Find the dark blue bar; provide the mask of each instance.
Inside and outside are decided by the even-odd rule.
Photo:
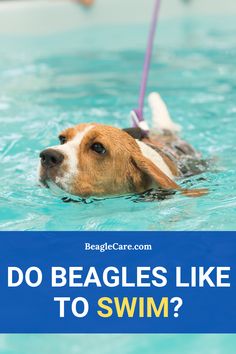
[[[7,333],[236,333],[236,275],[235,271],[236,251],[236,232],[82,232],[2,232],[0,239],[0,333]],[[136,268],[145,266],[153,268],[159,266],[165,267],[168,271],[166,276],[169,283],[164,287],[108,287],[104,285],[98,287],[94,284],[86,288],[82,287],[75,288],[67,286],[59,288],[51,288],[51,267],[60,266],[67,269],[73,266],[83,266],[85,276],[91,266],[95,266],[101,281],[103,271],[106,267],[113,266],[118,268],[127,267],[128,282],[136,281]],[[138,309],[135,310],[134,317],[130,318],[126,315],[122,318],[118,318],[113,304],[113,315],[108,318],[103,318],[98,315],[98,301],[100,297],[119,298],[128,297],[131,302],[132,297],[153,298],[158,306],[163,297],[179,297],[183,298],[183,304],[178,312],[179,317],[174,317],[174,308],[176,304],[169,303],[169,311],[168,318],[163,317],[163,313],[158,317],[147,318],[145,310],[143,319],[139,317]],[[175,281],[177,265],[182,268],[182,280],[186,282],[190,280],[190,267],[230,267],[230,278],[222,281],[231,283],[231,287],[211,287],[207,285],[203,287],[176,287]],[[43,274],[43,280],[39,287],[30,287],[24,283],[18,287],[8,287],[7,269],[12,266],[18,267],[24,271],[33,266],[40,268]],[[73,315],[69,303],[66,303],[64,319],[59,317],[59,303],[54,301],[54,297],[86,298],[89,304],[89,311],[87,316],[83,318],[78,318]],[[136,245],[152,245],[152,250],[147,251],[110,251],[102,252],[85,250],[85,243],[96,244],[114,243]],[[216,283],[215,271],[211,272],[211,280]],[[79,302],[78,312],[83,308]],[[32,275],[32,282],[37,279]]]

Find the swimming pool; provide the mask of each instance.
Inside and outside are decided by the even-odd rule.
[[[94,120],[122,127],[127,126],[129,110],[136,105],[139,80],[143,57],[143,46],[146,40],[146,26],[130,25],[88,29],[83,33],[73,30],[55,35],[34,37],[26,35],[0,35],[0,62],[0,165],[1,169],[0,212],[0,230],[7,230],[197,230],[224,230],[235,229],[236,224],[235,217],[235,160],[236,156],[235,141],[236,91],[235,81],[236,27],[234,18],[193,18],[163,21],[159,26],[150,83],[150,90],[159,90],[167,102],[173,118],[184,126],[183,135],[207,156],[217,157],[217,170],[204,175],[205,181],[194,177],[193,186],[210,187],[211,193],[202,199],[190,199],[177,196],[167,201],[148,203],[136,203],[123,199],[116,199],[87,205],[65,204],[58,198],[37,186],[36,173],[38,153],[45,146],[56,143],[56,136],[60,129],[77,122]],[[235,354],[235,336],[221,335],[181,335],[135,336],[131,335],[115,336],[90,336],[0,335],[0,353],[8,354],[66,353],[100,353],[105,354],[112,353],[180,354],[206,354]],[[41,24],[42,33],[45,27]]]
[[[75,29],[64,33],[33,37],[27,36],[1,36],[0,63],[0,117],[1,131],[0,150],[1,182],[0,199],[0,230],[7,230],[233,230],[236,226],[235,213],[236,209],[235,174],[236,149],[235,144],[236,88],[235,83],[236,27],[234,18],[195,18],[162,21],[159,26],[148,90],[158,90],[166,101],[173,118],[183,126],[183,136],[207,157],[212,157],[217,161],[209,172],[182,182],[184,186],[207,187],[210,191],[209,196],[193,199],[177,195],[167,200],[151,202],[137,202],[123,198],[99,201],[88,204],[63,203],[60,198],[39,187],[36,180],[38,155],[43,148],[57,143],[57,134],[62,128],[82,122],[95,121],[120,127],[129,126],[129,112],[136,104],[146,38],[147,26],[141,25],[92,26],[82,33]],[[149,120],[149,112],[146,107],[146,115]]]

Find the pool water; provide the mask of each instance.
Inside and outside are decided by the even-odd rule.
[[[95,202],[91,204],[63,203],[60,198],[37,186],[36,175],[39,151],[49,145],[55,144],[58,132],[65,127],[85,121],[96,121],[127,128],[129,111],[136,106],[138,87],[141,71],[147,27],[143,26],[87,29],[82,33],[76,31],[48,37],[1,37],[0,56],[0,168],[0,230],[226,230],[235,229],[236,186],[235,175],[236,150],[235,146],[236,86],[235,58],[236,54],[236,26],[234,18],[196,19],[161,23],[158,30],[157,42],[150,79],[149,90],[158,90],[166,101],[173,118],[183,126],[183,136],[206,156],[217,160],[211,171],[182,183],[192,187],[207,187],[211,190],[208,196],[198,199],[185,198],[178,195],[163,201],[134,203],[135,200],[117,199]],[[220,335],[214,336],[210,335],[108,336],[90,336],[0,335],[0,353],[6,354],[89,353],[112,353],[180,354],[235,354],[235,336]],[[150,119],[150,112],[146,108],[146,116]]]
[[[89,354],[109,354],[111,353],[118,354],[122,353],[127,354],[176,354],[235,354],[235,335],[20,335],[0,336],[0,337],[0,354],[7,354],[80,354],[84,353]]]
[[[0,60],[0,168],[0,230],[233,230],[236,226],[236,185],[235,172],[236,150],[235,142],[236,126],[236,72],[235,68],[236,46],[236,18],[194,19],[160,22],[149,83],[149,91],[159,91],[167,103],[173,119],[183,126],[182,136],[203,153],[204,157],[213,159],[212,169],[202,175],[181,181],[181,185],[193,188],[209,188],[210,193],[204,197],[195,199],[176,195],[166,200],[151,202],[123,198],[95,201],[89,204],[77,203],[63,203],[60,197],[37,185],[37,169],[39,152],[46,147],[57,143],[57,134],[66,127],[83,122],[95,121],[120,127],[130,126],[129,113],[136,105],[147,31],[147,26],[100,27],[43,37],[14,37],[6,36],[1,38]],[[150,112],[146,106],[146,117],[150,120]]]

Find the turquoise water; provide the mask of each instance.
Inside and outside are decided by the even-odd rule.
[[[235,336],[231,335],[169,335],[108,335],[98,335],[96,336],[86,335],[16,335],[14,336],[0,336],[0,353],[3,354],[90,354],[122,354],[205,354],[235,354]]]
[[[11,38],[7,37],[2,38],[0,70],[0,117],[1,131],[0,150],[1,182],[0,199],[0,230],[226,230],[235,229],[236,189],[235,171],[236,151],[235,145],[236,87],[235,59],[236,55],[236,30],[235,19],[212,19],[200,20],[160,23],[148,91],[158,90],[166,101],[173,118],[183,126],[183,136],[207,157],[214,158],[216,163],[212,170],[202,175],[181,183],[186,186],[209,188],[210,192],[208,196],[196,200],[177,195],[168,200],[149,203],[135,203],[124,198],[96,202],[87,205],[83,204],[63,203],[60,198],[39,187],[36,180],[39,151],[46,147],[56,144],[58,132],[66,127],[85,121],[95,121],[122,127],[129,126],[129,112],[136,104],[147,28],[145,26],[90,29],[80,33],[75,31],[54,36],[32,38],[28,37]],[[149,111],[146,107],[146,117],[150,118]]]
[[[38,152],[45,147],[56,143],[57,132],[66,127],[84,121],[95,121],[126,127],[129,111],[136,105],[137,91],[141,70],[145,37],[144,27],[90,30],[80,34],[76,32],[41,38],[1,38],[0,60],[0,164],[1,168],[0,183],[0,230],[207,230],[224,230],[235,229],[236,184],[235,177],[236,151],[235,147],[236,83],[235,61],[236,53],[236,30],[235,19],[212,19],[164,23],[160,25],[149,86],[150,90],[159,90],[166,101],[174,119],[183,125],[183,136],[207,157],[214,157],[217,161],[216,165],[200,179],[197,177],[182,183],[196,187],[207,187],[211,190],[209,196],[199,199],[190,199],[177,196],[165,201],[148,203],[135,203],[130,200],[118,199],[97,202],[92,204],[65,204],[57,197],[37,186],[36,177]],[[79,353],[126,354],[140,353],[151,354],[235,354],[235,336],[210,336],[194,335],[162,336],[40,336],[29,335],[13,336],[0,336],[0,354],[75,354]]]

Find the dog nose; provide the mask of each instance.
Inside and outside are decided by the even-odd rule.
[[[54,149],[46,149],[40,153],[41,163],[44,166],[48,168],[53,167],[60,165],[63,161],[64,159],[64,155],[60,152]]]

